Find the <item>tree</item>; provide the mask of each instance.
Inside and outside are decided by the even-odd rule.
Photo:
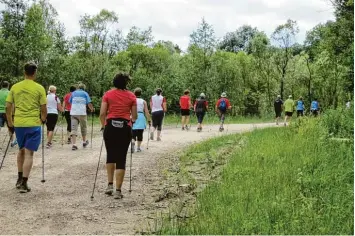
[[[128,48],[133,45],[140,44],[148,46],[152,43],[154,38],[152,34],[152,27],[150,27],[146,30],[140,30],[138,27],[134,26],[130,29],[130,30],[126,37],[125,43],[126,47],[127,48]]]
[[[280,94],[283,98],[284,88],[284,82],[287,71],[287,67],[290,59],[292,56],[292,47],[295,43],[295,37],[299,30],[296,21],[291,20],[289,19],[284,25],[280,25],[276,28],[272,35],[272,39],[278,44],[279,49],[274,57],[278,70],[281,75],[280,86]]]
[[[231,52],[235,52],[236,53],[240,51],[243,51],[247,53],[251,53],[252,41],[255,36],[258,32],[259,31],[255,28],[254,28],[249,25],[243,25],[234,32],[230,32],[225,35],[222,41],[219,45],[219,49]]]

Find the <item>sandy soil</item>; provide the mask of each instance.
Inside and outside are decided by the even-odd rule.
[[[60,142],[60,128],[57,132],[57,140],[51,150],[45,149],[45,183],[41,183],[41,150],[35,154],[34,164],[29,181],[29,185],[32,189],[31,193],[21,194],[14,188],[17,177],[16,158],[17,148],[11,148],[4,162],[4,166],[0,171],[0,234],[136,234],[145,230],[148,220],[156,215],[160,207],[155,201],[158,194],[161,175],[159,162],[165,158],[186,146],[214,136],[247,131],[257,128],[274,126],[274,124],[242,124],[238,125],[226,125],[224,133],[219,133],[217,125],[205,126],[203,132],[197,134],[195,125],[190,131],[182,131],[178,128],[168,127],[162,132],[162,142],[150,141],[148,150],[146,149],[148,132],[144,132],[143,152],[133,154],[132,182],[132,192],[128,193],[129,181],[129,162],[130,154],[128,154],[127,169],[123,190],[124,198],[119,201],[103,194],[107,184],[105,167],[104,165],[106,157],[104,147],[102,153],[94,200],[90,201],[102,139],[99,132],[95,132],[92,146],[85,149],[81,147],[75,152],[71,150],[71,146],[66,144],[62,146]],[[4,136],[0,136],[1,143]],[[3,154],[2,149],[0,161]]]

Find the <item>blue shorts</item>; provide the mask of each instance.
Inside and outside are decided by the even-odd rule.
[[[41,141],[41,127],[39,126],[37,127],[15,127],[15,132],[17,140],[19,147],[20,150],[24,148],[25,148],[32,151],[37,151]]]

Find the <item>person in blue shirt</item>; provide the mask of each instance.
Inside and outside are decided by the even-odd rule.
[[[304,112],[305,108],[302,96],[301,96],[297,102],[296,109],[297,113],[297,117],[305,115],[304,114]]]
[[[87,131],[87,105],[92,113],[93,111],[94,113],[94,108],[91,102],[91,100],[87,92],[84,91],[85,87],[85,85],[81,83],[78,85],[78,89],[73,92],[72,93],[70,98],[69,101],[71,104],[71,109],[70,113],[71,117],[72,134],[71,132],[72,138],[72,150],[74,151],[78,149],[76,145],[76,140],[77,132],[79,124],[80,124],[81,131],[83,143],[83,147],[86,148],[89,143],[90,142],[86,139]]]
[[[316,98],[312,101],[311,106],[311,113],[314,117],[318,116],[320,108],[319,103]]]

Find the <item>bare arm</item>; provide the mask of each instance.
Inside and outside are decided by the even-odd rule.
[[[57,104],[57,108],[60,112],[64,112],[64,108],[63,110],[64,105],[63,107],[60,103]]]
[[[62,104],[63,109],[65,109],[66,105],[65,99]]]
[[[13,104],[9,102],[6,102],[6,113],[7,123],[8,127],[12,127],[14,126],[13,123]]]
[[[94,108],[91,102],[90,104],[89,102],[88,106],[91,112],[94,112]]]
[[[138,114],[137,113],[137,105],[133,105],[131,109],[132,122],[135,122],[137,119]]]
[[[163,111],[166,112],[167,112],[167,106],[166,102],[163,102]]]
[[[101,104],[100,113],[100,120],[102,128],[105,126],[106,116],[107,116],[108,104],[106,102],[102,102]]]
[[[151,123],[151,118],[149,113],[148,106],[145,100],[144,103],[144,109],[145,115],[149,123],[150,121]]]
[[[41,120],[42,122],[46,121],[47,115],[47,106],[45,103],[43,106],[42,104],[40,108],[41,114]]]

